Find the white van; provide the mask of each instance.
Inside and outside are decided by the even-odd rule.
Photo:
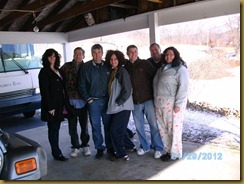
[[[32,117],[35,115],[35,111],[41,107],[41,98],[39,89],[38,76],[41,66],[40,57],[35,57],[35,49],[33,44],[0,44],[0,119],[7,116],[23,113],[25,117]]]

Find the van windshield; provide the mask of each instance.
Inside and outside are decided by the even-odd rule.
[[[29,69],[41,68],[42,66],[40,60],[41,60],[40,56],[35,55],[35,50],[33,44],[1,44],[0,47],[0,74],[1,72],[20,71],[24,71],[25,73]]]

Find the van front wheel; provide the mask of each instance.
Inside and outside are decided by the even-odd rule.
[[[35,115],[35,111],[31,111],[27,112],[23,113],[23,114],[26,118],[30,118],[34,116]]]

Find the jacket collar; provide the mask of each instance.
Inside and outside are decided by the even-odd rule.
[[[97,65],[93,59],[92,62],[93,66],[97,66]],[[102,59],[101,64],[102,65],[104,65],[104,61]]]

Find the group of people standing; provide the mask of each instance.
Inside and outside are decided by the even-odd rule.
[[[54,159],[62,161],[69,160],[62,153],[59,147],[59,131],[61,123],[66,116],[68,120],[72,149],[70,156],[75,157],[82,149],[85,156],[92,155],[88,144],[90,137],[88,131],[88,116],[91,124],[93,142],[96,150],[96,159],[102,158],[106,149],[111,161],[120,160],[129,160],[128,151],[136,151],[139,156],[143,155],[153,149],[154,151],[154,158],[160,158],[164,161],[174,160],[182,158],[182,133],[183,117],[187,99],[187,94],[189,82],[189,76],[185,62],[181,59],[179,51],[173,47],[169,47],[161,53],[160,46],[156,43],[152,43],[149,49],[152,56],[146,60],[138,58],[138,48],[134,45],[128,45],[127,50],[128,61],[120,50],[110,50],[106,52],[105,60],[102,59],[103,55],[103,48],[99,43],[92,46],[91,51],[93,59],[87,62],[83,61],[86,52],[80,47],[74,49],[73,60],[60,67],[60,58],[58,52],[53,49],[47,49],[43,55],[42,59],[43,67],[39,74],[39,82],[42,99],[41,114],[41,119],[47,123],[48,127],[48,137]],[[139,148],[136,148],[127,131],[128,124],[131,112],[135,123],[136,130],[140,143]],[[148,122],[150,130],[151,140],[148,140],[145,129],[145,120]],[[77,123],[81,128],[81,134],[78,136]]]

